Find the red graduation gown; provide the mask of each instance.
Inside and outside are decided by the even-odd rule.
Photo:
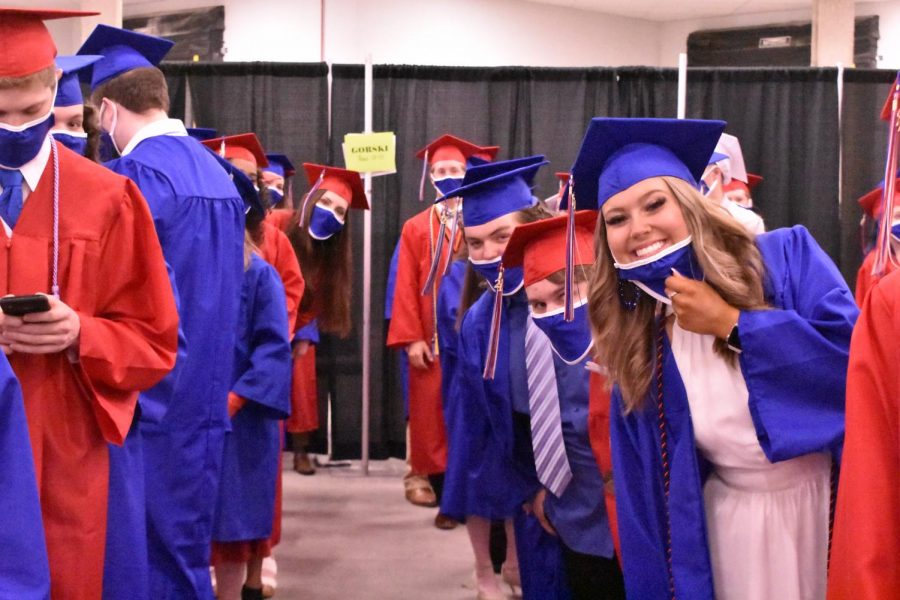
[[[9,360],[22,386],[37,476],[50,563],[52,598],[95,600],[101,597],[106,530],[109,456],[106,442],[121,445],[133,421],[138,392],[156,384],[173,368],[177,347],[177,315],[173,294],[150,212],[138,188],[130,181],[59,146],[59,276],[61,299],[78,313],[81,324],[78,362],[72,363],[64,352],[50,355],[13,354]],[[36,189],[28,197],[11,239],[1,232],[5,243],[0,246],[0,295],[51,292],[53,213],[52,205],[53,169],[51,157]]]
[[[610,434],[610,425],[609,414],[611,398],[610,392],[606,388],[606,378],[595,372],[591,372],[589,386],[590,392],[588,418],[588,430],[592,451],[604,481],[604,497],[610,529],[617,556],[621,556],[619,542],[614,489],[611,482],[613,476]]]
[[[868,253],[858,271],[855,292],[855,298],[858,305],[862,307],[868,292],[876,285],[878,280],[872,274],[872,270],[876,253],[874,250]],[[891,273],[895,268],[892,262],[888,261],[886,268],[886,273]]]
[[[846,430],[829,573],[828,599],[833,600],[887,600],[900,598],[900,370],[900,273],[895,272],[882,279],[868,295],[852,338],[847,379],[846,412]]]
[[[401,231],[399,257],[392,315],[386,345],[401,350],[413,342],[424,341],[430,345],[435,356],[438,345],[435,326],[437,293],[441,280],[440,273],[452,255],[451,244],[445,239],[438,274],[428,295],[422,294],[429,272],[440,226],[436,208],[432,206],[407,220]],[[409,432],[410,440],[409,457],[412,471],[419,474],[436,474],[446,471],[447,443],[441,396],[441,372],[439,359],[436,355],[431,365],[425,369],[409,368]]]

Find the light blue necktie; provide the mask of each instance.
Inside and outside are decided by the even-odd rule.
[[[562,495],[572,478],[572,473],[566,454],[562,430],[558,392],[552,351],[549,338],[528,317],[525,340],[525,359],[527,374],[532,442],[538,479],[547,489],[557,497]]]
[[[22,172],[18,170],[0,169],[0,186],[2,186],[2,194],[0,194],[0,216],[6,222],[10,229],[14,228],[23,208],[22,186],[23,180]]]

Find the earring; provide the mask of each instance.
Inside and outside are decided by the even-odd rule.
[[[625,310],[632,312],[635,310],[639,301],[641,293],[640,289],[631,282],[620,279],[618,281],[618,292],[620,303]]]

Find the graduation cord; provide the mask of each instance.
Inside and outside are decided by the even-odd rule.
[[[656,341],[656,372],[657,396],[657,416],[660,444],[660,455],[663,473],[666,538],[666,557],[670,600],[675,600],[675,584],[672,561],[672,542],[671,519],[669,508],[670,486],[670,468],[667,441],[667,422],[665,414],[663,399],[664,395],[663,384],[664,337],[666,316],[665,311],[659,313]]]
[[[831,468],[830,487],[829,518],[828,541],[828,557],[826,567],[826,571],[830,567],[830,563],[833,533],[836,511],[836,503],[838,490],[839,474],[839,468],[836,461],[832,458]]]
[[[51,152],[53,163],[53,256],[52,275],[51,294],[59,300],[60,290],[58,276],[59,254],[59,172],[58,149],[56,140],[51,135]]]

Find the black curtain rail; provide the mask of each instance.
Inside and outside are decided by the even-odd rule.
[[[282,77],[320,77],[328,75],[328,65],[324,63],[262,62],[164,62],[159,66],[165,74],[173,76],[190,75],[233,76],[255,76],[260,75]]]
[[[855,83],[882,83],[889,84],[893,82],[897,75],[897,70],[881,69],[848,69],[844,71],[844,81]]]

